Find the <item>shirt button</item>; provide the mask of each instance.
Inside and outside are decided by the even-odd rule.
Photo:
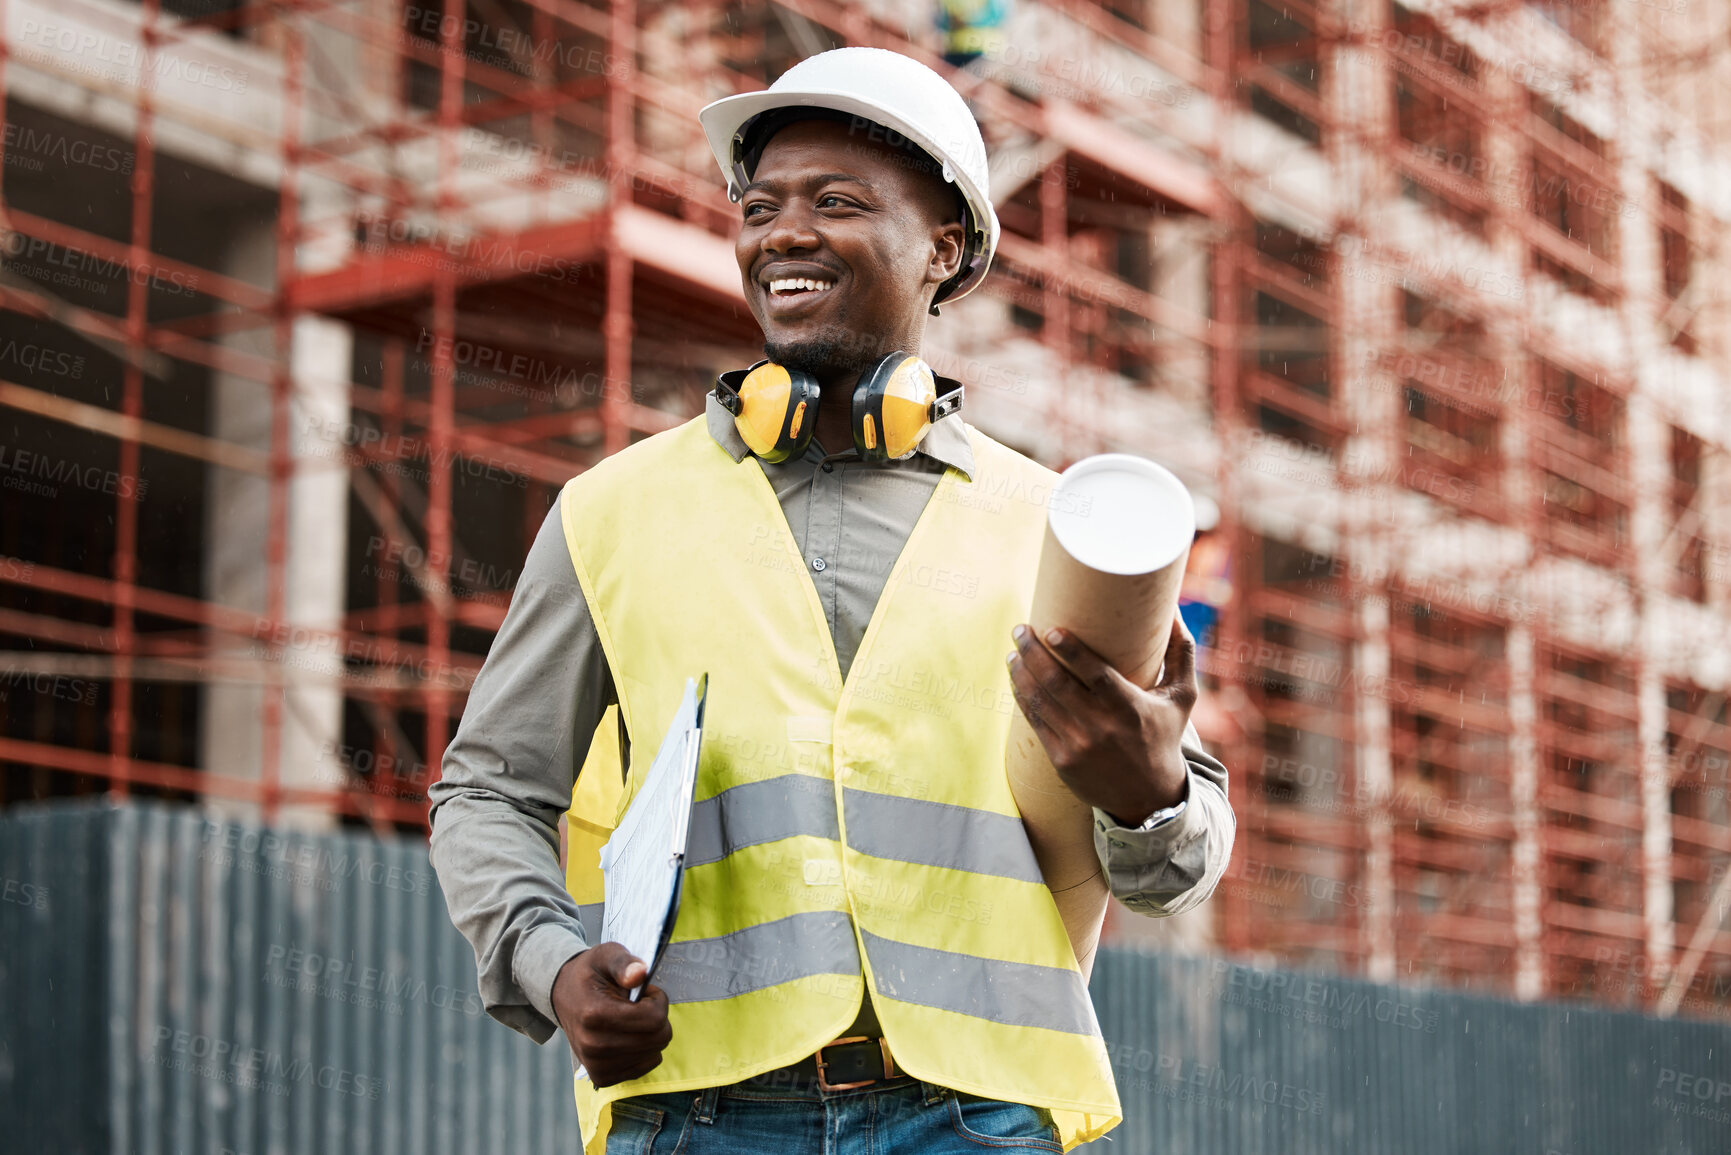
[[[812,560],[811,564],[814,571],[821,572],[825,570],[827,565],[826,561],[821,557],[817,557]]]

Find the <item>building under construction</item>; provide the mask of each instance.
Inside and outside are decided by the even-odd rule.
[[[985,133],[1004,238],[986,285],[931,324],[928,360],[968,385],[967,419],[1053,468],[1105,450],[1152,456],[1219,504],[1231,586],[1204,661],[1203,736],[1234,772],[1235,862],[1212,904],[1165,927],[1122,915],[1112,930],[1298,967],[1719,1017],[1731,1009],[1731,650],[1731,336],[1723,300],[1731,163],[1729,1],[1023,0],[990,29],[921,2],[473,0],[4,0],[0,266],[0,802],[110,791],[192,800],[265,821],[423,829],[426,793],[534,533],[563,482],[603,456],[698,414],[715,374],[759,354],[730,242],[737,221],[694,115],[710,99],[764,86],[801,57],[845,43],[889,47],[933,64],[963,93]]]

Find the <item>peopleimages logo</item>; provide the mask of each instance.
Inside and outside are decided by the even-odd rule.
[[[1357,884],[1311,874],[1298,870],[1246,859],[1243,869],[1227,876],[1223,884],[1248,899],[1265,905],[1286,906],[1294,904],[1279,902],[1279,896],[1296,894],[1320,901],[1368,911],[1374,907],[1373,897],[1368,889]]]
[[[1157,102],[1175,108],[1188,107],[1195,91],[1181,83],[1153,72],[1127,72],[1088,56],[1056,55],[1006,42],[1001,50],[988,53],[986,59],[996,65],[1010,69],[1026,69],[1040,76],[1060,82],[1065,94],[1072,97],[1096,94],[1121,95],[1141,100]]]
[[[1321,1091],[1200,1062],[1190,1058],[1108,1042],[1107,1051],[1120,1086],[1208,1106],[1228,1108],[1256,1108],[1277,1107],[1303,1114],[1323,1115],[1326,1097]]]
[[[425,896],[431,891],[429,872],[386,863],[380,859],[354,856],[313,842],[286,838],[270,832],[234,826],[207,825],[203,832],[207,850],[213,851],[222,859],[231,859],[235,852],[332,881],[351,877],[384,888]]]
[[[260,1089],[285,1096],[294,1085],[315,1086],[324,1090],[378,1101],[387,1086],[385,1081],[330,1064],[314,1067],[310,1059],[292,1058],[278,1052],[243,1046],[213,1036],[162,1026],[156,1027],[153,1063],[164,1068],[252,1089]]]
[[[1660,1067],[1652,1105],[1674,1115],[1688,1115],[1721,1123],[1731,1122],[1731,1081],[1712,1074],[1693,1073],[1669,1067]]]
[[[30,450],[0,444],[0,484],[8,488],[18,488],[53,496],[57,493],[57,486],[64,484],[129,500],[142,499],[148,491],[149,480],[92,465],[83,466],[69,459],[54,459]]]
[[[49,696],[57,700],[86,705],[95,705],[98,701],[99,686],[96,682],[87,679],[14,669],[0,673],[0,702],[6,701],[10,691],[21,686],[29,691]]]
[[[1298,974],[1259,971],[1218,960],[1212,966],[1214,989],[1224,1001],[1251,1007],[1313,1024],[1341,1028],[1352,1018],[1367,1018],[1380,1024],[1428,1034],[1439,1033],[1440,1012],[1387,995],[1375,989],[1352,989],[1326,980]]]
[[[418,1003],[477,1017],[486,1011],[479,993],[443,984],[430,984],[425,979],[384,968],[368,966],[292,946],[274,944],[267,950],[265,981],[270,984],[314,993],[361,1008],[382,1010],[401,1015],[404,1003]]]
[[[49,910],[48,890],[40,885],[9,878],[0,880],[0,901],[33,908],[39,911]]]
[[[529,478],[485,458],[465,453],[453,447],[436,449],[429,440],[411,435],[395,434],[370,426],[307,414],[302,421],[302,430],[312,441],[324,443],[327,448],[346,447],[361,451],[351,459],[351,464],[378,465],[407,461],[424,462],[428,471],[448,469],[475,478],[526,489]],[[334,455],[349,458],[339,451]]]
[[[469,586],[496,589],[507,588],[513,584],[517,575],[516,570],[437,550],[426,550],[412,542],[404,542],[375,535],[369,538],[365,553],[367,560],[362,572],[389,579],[399,576],[398,565],[412,572],[428,566],[439,574],[447,574]]]
[[[568,260],[535,250],[522,248],[514,239],[445,231],[431,222],[412,222],[399,217],[385,218],[361,214],[356,220],[366,251],[376,252],[390,245],[410,246],[430,257],[435,266],[444,260],[437,254],[446,254],[454,260],[445,263],[454,268],[469,264],[507,267],[518,273],[538,276],[554,281],[576,281],[580,267]]]
[[[933,140],[933,147],[950,159],[945,161],[946,167],[959,166],[969,173],[985,166],[983,143],[978,137],[960,139],[952,138]],[[896,130],[856,114],[851,120],[849,127],[850,135],[864,133],[868,140],[885,143],[896,149],[908,144],[919,146],[920,142],[914,141]]]
[[[48,49],[92,63],[81,67],[74,65],[74,71],[130,77],[141,69],[145,54],[140,45],[77,27],[47,24],[26,17],[20,41],[23,45]],[[149,74],[158,78],[167,78],[236,95],[245,93],[248,83],[248,72],[181,56],[170,49],[158,49],[150,57]]]
[[[450,34],[462,42],[467,53],[473,57],[483,48],[521,58],[526,57],[539,64],[557,62],[570,71],[598,74],[609,78],[629,74],[630,56],[608,52],[561,37],[541,38],[511,27],[496,27],[472,18],[462,20],[441,10],[410,5],[405,10],[406,24],[419,39],[440,40]]]
[[[382,781],[388,777],[408,785],[400,792],[407,797],[414,788],[424,788],[430,778],[429,766],[424,761],[405,759],[389,753],[378,753],[367,747],[358,747],[327,739],[320,748],[321,759],[338,764],[368,778],[373,789],[378,790]]]
[[[31,372],[39,372],[51,375],[77,378],[82,376],[86,360],[84,356],[32,342],[24,342],[9,339],[0,345],[0,364],[12,364]]]
[[[59,271],[51,274],[53,283],[66,284],[79,279],[77,274],[91,274],[82,283],[92,285],[118,277],[162,292],[179,295],[194,295],[197,288],[197,274],[135,266],[130,260],[110,261],[83,250],[72,248],[15,231],[0,229],[0,255],[11,261],[20,260],[58,267]],[[28,267],[17,271],[35,277]],[[44,276],[36,279],[49,279],[45,269]]]
[[[70,137],[63,133],[35,129],[10,122],[4,127],[3,138],[8,164],[17,164],[22,159],[44,158],[58,160],[66,164],[91,167],[98,170],[130,175],[135,160],[131,151],[117,147],[100,145],[87,140]],[[41,166],[31,163],[31,169]]]

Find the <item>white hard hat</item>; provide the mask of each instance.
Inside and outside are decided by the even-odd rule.
[[[1195,527],[1198,532],[1211,531],[1218,527],[1220,514],[1218,505],[1212,498],[1202,494],[1193,494],[1193,503],[1195,518]]]
[[[944,179],[958,186],[971,217],[962,270],[944,300],[960,299],[978,285],[987,272],[999,238],[999,223],[988,194],[989,184],[985,144],[975,120],[957,91],[932,69],[904,55],[878,48],[847,47],[816,54],[790,68],[766,90],[717,100],[700,110],[699,118],[712,151],[728,184],[730,198],[737,201],[750,178],[744,167],[747,131],[754,119],[770,110],[793,107],[823,108],[858,116],[905,136],[942,166]]]

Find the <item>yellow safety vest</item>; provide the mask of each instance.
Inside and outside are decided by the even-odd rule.
[[[805,1058],[853,1023],[869,980],[877,1015],[899,1069],[957,1091],[1051,1108],[1067,1148],[1105,1133],[1122,1118],[1103,1038],[1059,914],[1036,864],[1007,782],[1004,753],[1014,702],[1005,662],[1013,624],[1027,619],[1053,473],[969,428],[976,473],[946,469],[891,570],[845,683],[818,595],[768,478],[749,456],[736,464],[712,439],[701,416],[605,459],[566,485],[560,507],[569,551],[615,682],[630,743],[630,772],[620,790],[586,782],[608,759],[593,750],[575,791],[568,884],[591,925],[601,891],[595,850],[630,802],[675,712],[687,678],[708,672],[709,697],[679,916],[655,982],[668,992],[673,1040],[650,1075],[603,1089],[577,1079],[579,1117],[591,1155],[602,1152],[613,1099],[732,1083]],[[612,741],[604,719],[596,745]]]

